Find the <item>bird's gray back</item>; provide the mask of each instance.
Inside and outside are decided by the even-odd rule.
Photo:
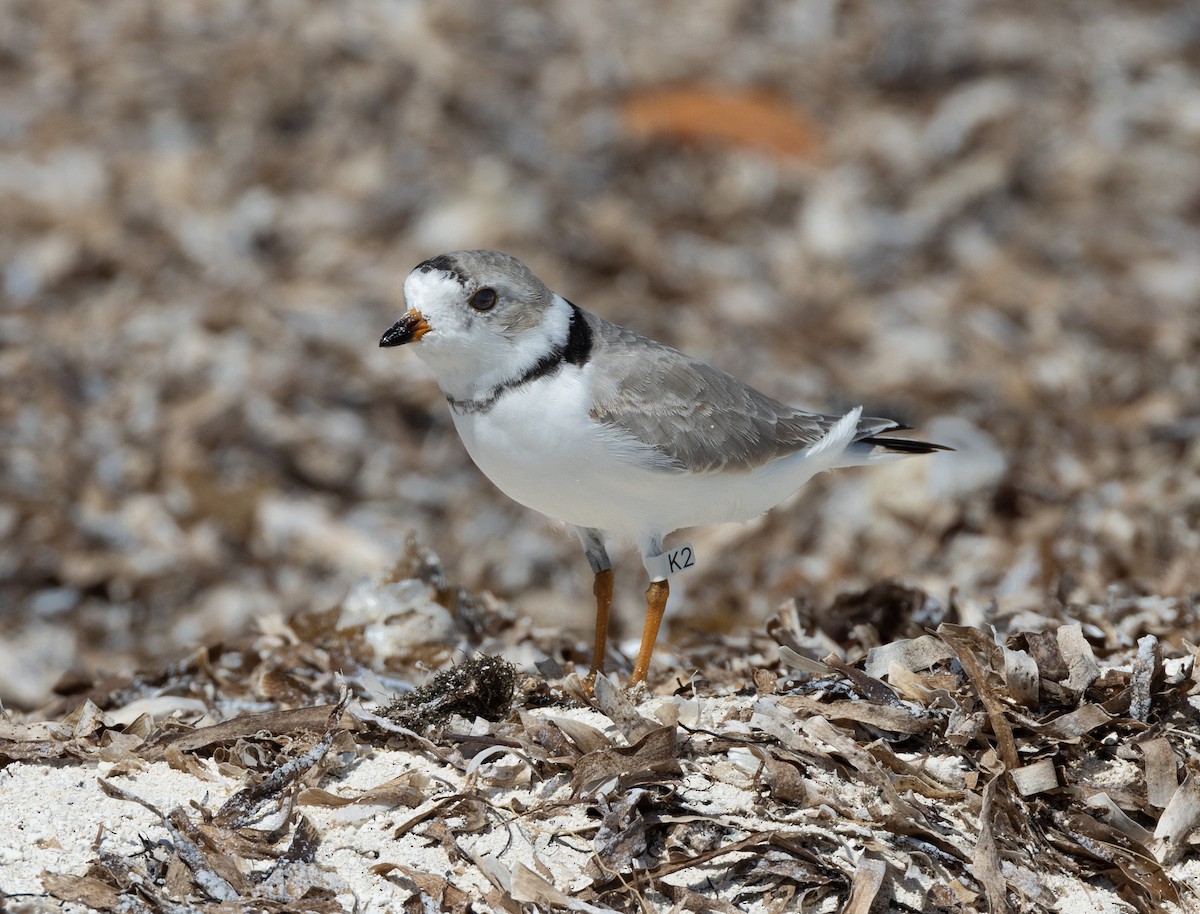
[[[840,417],[805,411],[771,398],[722,371],[671,348],[585,312],[596,342],[593,357],[605,377],[594,382],[597,400],[591,412],[593,419],[625,431],[667,458],[673,468],[693,472],[748,471],[817,443]],[[892,420],[863,418],[857,431],[860,439],[898,426]]]

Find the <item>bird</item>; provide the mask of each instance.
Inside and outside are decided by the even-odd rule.
[[[886,434],[911,428],[891,419],[864,417],[859,406],[840,416],[812,412],[780,402],[710,365],[587,312],[555,292],[514,256],[491,250],[463,250],[432,256],[413,267],[402,287],[407,310],[380,338],[380,347],[410,346],[433,374],[447,402],[455,428],[474,463],[509,498],[564,525],[580,541],[594,577],[595,631],[588,685],[604,670],[613,589],[613,566],[607,549],[622,542],[636,545],[650,580],[640,647],[627,687],[645,682],[669,594],[668,577],[681,566],[695,563],[694,552],[663,554],[664,537],[680,529],[719,522],[746,521],[769,510],[822,471],[947,450],[943,445]]]

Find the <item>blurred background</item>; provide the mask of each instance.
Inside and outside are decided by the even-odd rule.
[[[497,493],[464,455],[436,386],[410,351],[377,349],[378,337],[404,310],[400,286],[417,261],[449,249],[492,246],[515,254],[575,303],[711,362],[781,399],[831,412],[860,404],[960,449],[956,454],[825,476],[758,522],[691,532],[701,566],[673,586],[672,631],[757,626],[789,599],[824,606],[840,593],[895,578],[991,620],[1072,605],[1156,608],[1167,629],[1195,621],[1200,562],[1200,15],[1196,3],[768,0],[498,4],[486,0],[1,1],[0,17],[0,698],[11,707],[41,702],[64,671],[115,671],[166,661],[274,615],[334,606],[356,580],[388,570],[411,534],[440,555],[453,581],[495,594],[520,613],[591,636],[590,573],[576,543]],[[645,578],[635,554],[617,556],[619,611],[636,636]]]

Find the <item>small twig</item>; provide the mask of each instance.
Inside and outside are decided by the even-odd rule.
[[[343,679],[340,683],[340,694],[338,702],[332,706],[327,721],[325,732],[320,740],[304,754],[278,767],[259,783],[239,791],[227,800],[215,816],[215,820],[229,827],[241,827],[261,804],[274,797],[288,784],[297,779],[318,763],[331,747],[338,730],[340,721],[350,697],[350,693]]]
[[[197,885],[214,900],[220,902],[229,902],[237,899],[239,894],[230,883],[207,865],[201,850],[156,807],[147,801],[123,790],[105,779],[100,779],[98,783],[102,790],[110,797],[135,803],[150,811],[157,816],[168,833],[180,858],[194,874]]]

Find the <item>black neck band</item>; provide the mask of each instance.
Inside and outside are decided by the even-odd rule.
[[[557,345],[520,375],[497,385],[484,397],[460,400],[448,395],[446,399],[453,410],[459,414],[488,412],[507,391],[520,387],[559,370],[564,363],[582,366],[589,360],[593,343],[592,332],[579,308],[568,301],[571,311],[567,338],[565,342]]]

